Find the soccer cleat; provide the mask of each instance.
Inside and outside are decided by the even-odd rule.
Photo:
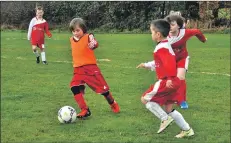
[[[45,61],[43,61],[43,64],[47,65],[49,64]]]
[[[82,119],[87,117],[91,115],[91,113],[88,107],[87,109],[83,109],[78,115],[77,113],[77,118],[78,118]]]
[[[37,58],[36,56],[36,62],[37,64],[41,62],[40,61],[39,55]]]
[[[183,101],[180,106],[181,106],[182,109],[188,109],[188,105],[186,101]]]
[[[189,137],[194,135],[194,132],[192,128],[191,128],[187,131],[182,131],[177,135],[174,137],[179,138]]]
[[[168,119],[161,122],[159,130],[157,132],[158,134],[162,132],[164,130],[174,121],[172,117],[170,116],[168,116]]]
[[[120,112],[120,108],[117,102],[115,101],[110,105],[113,112],[115,113],[119,113]]]

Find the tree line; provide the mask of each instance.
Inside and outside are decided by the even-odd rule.
[[[203,19],[207,20],[211,15],[205,14],[201,18],[200,13],[202,11],[206,13],[208,10],[212,11],[212,15],[216,16],[216,10],[220,8],[217,0],[214,4],[210,3],[209,8],[204,7],[204,3],[195,2],[179,1],[46,1],[36,2],[18,1],[10,2],[4,1],[6,2],[1,2],[1,25],[8,25],[16,27],[20,29],[27,29],[30,21],[35,15],[35,9],[36,5],[41,5],[44,9],[44,18],[47,19],[51,29],[63,27],[67,29],[68,25],[72,18],[76,17],[80,17],[84,19],[90,29],[94,29],[99,28],[105,30],[111,29],[124,30],[132,30],[134,29],[147,30],[148,27],[151,20],[160,18],[164,18],[172,10],[181,11],[183,16],[190,19]],[[201,8],[204,10],[199,9],[201,4]]]

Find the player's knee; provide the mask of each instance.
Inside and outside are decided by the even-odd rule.
[[[176,76],[181,80],[185,80],[185,76],[181,75]]]
[[[149,103],[147,104],[146,102],[145,107],[148,109],[152,108],[151,103]]]
[[[85,85],[80,85],[79,87],[80,91],[84,91],[85,89]]]
[[[180,71],[177,75],[177,77],[181,80],[185,80],[185,74],[184,73],[180,73]]]
[[[144,98],[143,95],[141,98],[141,102],[144,104],[148,103],[147,102]]]
[[[72,86],[71,89],[72,93],[75,95],[80,93],[80,87],[78,86]]]
[[[32,47],[32,51],[35,52],[36,52],[36,47]]]
[[[166,113],[168,114],[174,111],[176,109],[166,109]]]
[[[103,93],[100,95],[102,95],[106,97],[109,95],[109,91]]]

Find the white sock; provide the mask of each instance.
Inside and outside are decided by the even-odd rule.
[[[170,116],[174,119],[176,123],[181,129],[186,131],[190,129],[190,126],[189,125],[185,120],[181,113],[180,113],[176,110],[172,111],[170,114],[169,112],[169,116]]]
[[[37,58],[38,56],[39,58],[39,54],[37,50],[34,50],[33,52]]]
[[[45,52],[41,52],[41,55],[42,61],[46,61]]]
[[[168,119],[168,115],[160,106],[160,105],[155,102],[149,102],[147,103],[146,104],[146,108],[150,111],[162,121],[167,120]]]

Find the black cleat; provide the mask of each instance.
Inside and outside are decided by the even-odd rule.
[[[43,61],[43,64],[47,65],[49,64],[45,61]]]
[[[83,109],[78,115],[77,113],[77,118],[84,119],[87,117],[91,116],[91,112],[90,112],[89,108],[87,109]]]
[[[40,60],[39,56],[35,58],[37,59],[36,62],[38,65],[40,62]]]

